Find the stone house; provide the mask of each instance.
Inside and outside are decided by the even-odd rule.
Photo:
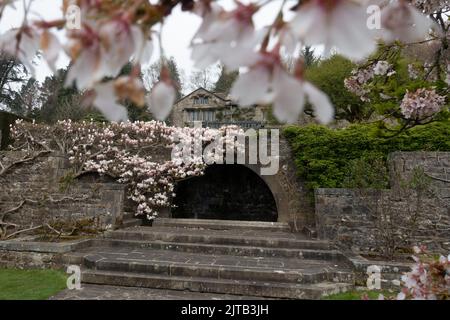
[[[201,87],[183,97],[176,102],[173,108],[170,118],[172,125],[181,127],[186,126],[192,126],[195,121],[200,121],[204,127],[216,128],[223,125],[234,124],[246,128],[252,127],[257,128],[263,127],[267,121],[270,110],[267,106],[261,106],[257,105],[247,108],[239,108],[237,104],[227,95],[222,93],[209,91]]]

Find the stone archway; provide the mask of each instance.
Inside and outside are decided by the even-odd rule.
[[[176,207],[172,211],[172,218],[190,218],[259,221],[269,221],[273,222],[278,221],[278,215],[277,202],[271,190],[264,180],[249,167],[242,165],[228,164],[230,165],[213,165],[207,168],[204,175],[179,182],[176,189],[176,196],[173,203]]]

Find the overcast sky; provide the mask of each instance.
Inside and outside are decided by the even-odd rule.
[[[162,36],[165,51],[167,56],[173,56],[177,62],[180,68],[182,68],[187,76],[193,71],[193,64],[190,58],[189,42],[200,24],[200,20],[196,15],[182,11],[177,6],[172,15],[168,17],[165,23]],[[33,2],[32,11],[35,16],[40,16],[47,20],[61,18],[61,0],[39,0]],[[254,21],[257,28],[270,24],[273,20],[281,4],[281,0],[275,0],[254,16]],[[21,1],[18,1],[18,6],[17,10],[8,8],[1,19],[0,28],[2,32],[12,27],[16,27],[20,25],[23,19],[23,11],[21,8]],[[42,81],[50,72],[45,63],[40,63],[37,68],[37,80]],[[231,0],[221,0],[218,2],[228,9],[232,8],[235,3]],[[65,67],[68,63],[68,57],[61,57],[58,63],[58,67]],[[156,49],[152,61],[158,60],[157,51]],[[243,0],[244,3],[249,1]]]

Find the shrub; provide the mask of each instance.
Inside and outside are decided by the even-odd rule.
[[[305,127],[293,126],[286,127],[283,132],[291,146],[299,176],[305,181],[307,186],[311,191],[315,188],[341,188],[353,183],[346,177],[358,175],[358,167],[364,166],[359,162],[364,161],[369,164],[376,163],[379,170],[381,161],[385,167],[388,154],[395,151],[450,151],[450,122],[436,122],[423,126],[419,126],[389,138],[384,137],[376,124],[355,124],[343,129],[332,129],[317,125],[309,125]],[[378,178],[366,181],[364,187],[383,187]]]

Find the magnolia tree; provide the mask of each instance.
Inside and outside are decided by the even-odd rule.
[[[231,149],[236,155],[244,150],[238,138],[245,133],[235,126],[222,127],[221,129],[195,128],[178,128],[168,126],[161,122],[137,122],[107,123],[59,121],[53,126],[19,121],[10,129],[15,143],[10,147],[14,150],[29,151],[34,153],[44,151],[57,151],[67,155],[73,169],[71,177],[75,178],[87,172],[94,172],[104,175],[108,175],[127,185],[129,198],[137,204],[137,215],[153,219],[161,208],[170,207],[176,181],[201,175],[208,164],[215,162],[220,163],[220,158]],[[218,146],[227,146],[227,150],[223,148],[207,148],[199,156],[193,152],[193,145],[200,143],[201,148],[214,142]],[[164,156],[156,160],[157,155]]]
[[[162,120],[168,116],[175,99],[176,91],[167,67],[162,68],[159,81],[147,97],[140,76],[140,65],[149,61],[153,54],[154,44],[158,43],[160,56],[164,62],[164,49],[161,45],[161,32],[164,28],[164,22],[176,6],[203,19],[191,42],[192,58],[198,67],[203,68],[219,61],[230,71],[240,70],[240,74],[231,90],[231,95],[243,107],[255,104],[272,104],[274,115],[281,121],[292,122],[297,119],[307,101],[312,105],[319,121],[326,123],[333,119],[333,108],[328,97],[304,78],[305,65],[299,58],[292,72],[288,72],[281,62],[281,55],[296,53],[299,46],[323,46],[326,53],[332,49],[353,60],[363,60],[375,51],[379,42],[390,43],[398,41],[409,43],[426,40],[430,38],[441,39],[443,44],[448,41],[448,1],[442,0],[386,0],[286,0],[234,1],[233,9],[225,9],[219,1],[205,0],[181,0],[169,1],[127,0],[123,1],[97,0],[64,0],[62,8],[64,19],[47,21],[31,18],[29,13],[32,0],[24,1],[24,20],[20,27],[5,32],[0,38],[0,48],[10,55],[16,57],[32,72],[33,66],[31,62],[39,50],[50,67],[55,69],[55,63],[63,50],[72,59],[66,85],[75,85],[86,93],[86,99],[104,113],[109,120],[119,121],[127,119],[126,109],[118,102],[128,99],[139,105],[148,104],[151,111],[157,119]],[[273,1],[279,3],[279,10],[272,22],[259,29],[255,29],[254,16]],[[421,103],[411,104],[411,99],[415,100],[432,93],[420,92],[406,98],[405,109],[415,108],[422,109]],[[133,64],[133,70],[128,76],[118,76],[121,69],[130,60]],[[7,7],[15,7],[19,1],[1,0],[0,5],[2,12]],[[377,67],[377,73],[381,73],[387,66],[382,64]],[[56,37],[56,31],[64,32],[65,37]]]

